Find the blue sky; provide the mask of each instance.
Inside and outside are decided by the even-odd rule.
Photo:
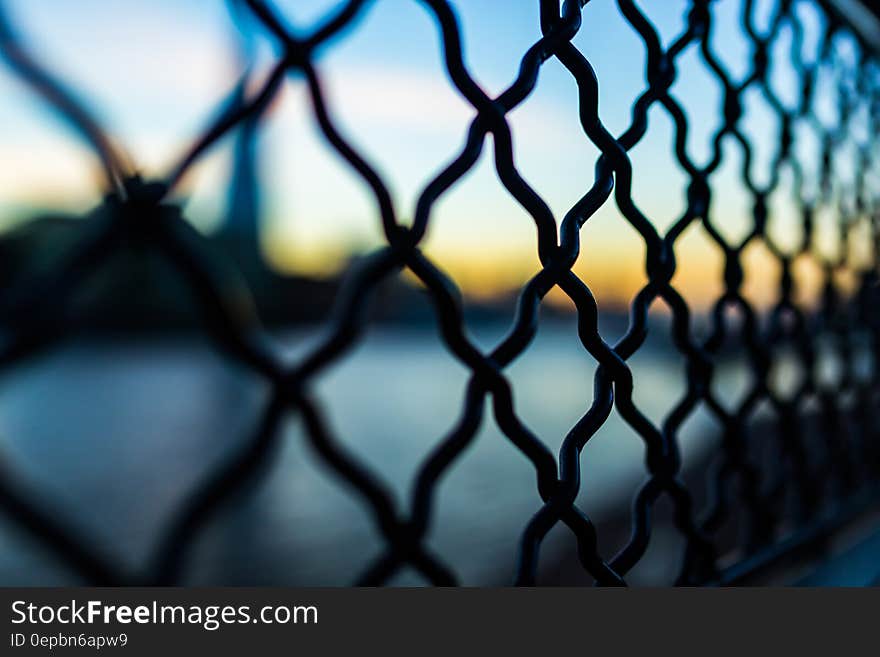
[[[222,0],[6,0],[10,14],[31,48],[86,98],[107,129],[129,153],[147,177],[162,174],[202,128],[237,77],[241,39]],[[442,65],[436,27],[425,9],[413,0],[377,0],[355,27],[324,49],[318,64],[338,126],[382,173],[391,188],[401,218],[409,219],[420,189],[460,148],[473,113],[447,81]],[[265,245],[274,264],[292,271],[316,271],[335,267],[348,252],[368,249],[382,239],[371,196],[321,139],[312,122],[301,84],[292,79],[266,122],[260,141],[266,197]],[[100,198],[91,156],[5,68],[0,73],[0,214],[7,225],[26,207],[53,206],[83,211]],[[436,205],[426,246],[468,288],[490,287],[497,278],[519,283],[536,268],[533,223],[496,181],[488,147],[476,169]],[[597,152],[578,126],[575,83],[557,61],[543,66],[538,89],[510,115],[518,167],[559,217],[590,187]],[[645,85],[643,45],[611,0],[594,0],[585,7],[583,25],[574,42],[595,67],[601,85],[600,116],[615,135],[629,124],[631,103]],[[499,93],[515,76],[522,53],[540,36],[536,1],[463,0],[455,3],[463,33],[466,57],[475,78],[488,92]],[[634,199],[661,229],[682,211],[686,179],[671,156],[672,130],[666,114],[653,109],[649,134],[631,153],[635,172]],[[609,202],[584,228],[582,267],[599,291],[626,282],[624,296],[638,285],[642,269],[641,242]],[[691,129],[689,151],[698,162],[708,157],[709,138],[719,122],[720,89],[690,49],[682,58],[674,93],[688,113]],[[218,146],[185,181],[183,192],[190,220],[209,231],[223,213],[229,143]],[[729,143],[725,152],[727,163],[717,176],[716,214],[730,235],[742,234],[748,224],[749,198],[735,183],[740,153]],[[717,47],[735,75],[744,73],[749,49],[736,26],[739,1],[714,2]],[[765,104],[752,93],[748,129],[756,145],[758,179],[772,151],[776,125]],[[643,7],[667,42],[683,26],[685,0],[644,0]],[[323,0],[277,0],[290,24],[302,32],[339,3]],[[720,268],[718,254],[695,229],[685,236],[682,248],[694,250],[694,277],[705,267]],[[782,98],[795,101],[791,72],[778,66],[772,77]],[[263,36],[254,43],[261,65],[273,57],[273,41]],[[795,220],[780,199],[779,231]]]

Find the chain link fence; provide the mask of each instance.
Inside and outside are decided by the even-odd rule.
[[[100,160],[108,187],[105,202],[80,223],[77,248],[41,275],[3,287],[1,364],[8,368],[53,346],[77,323],[71,301],[112,257],[131,248],[154,251],[171,264],[218,350],[266,379],[272,395],[247,444],[189,497],[161,538],[149,568],[133,574],[92,549],[87,538],[72,531],[16,487],[13,475],[0,477],[0,508],[90,583],[100,584],[175,583],[185,579],[192,546],[212,518],[222,518],[230,500],[262,478],[280,439],[279,424],[292,413],[302,420],[310,446],[339,482],[363,502],[386,549],[361,575],[357,584],[382,585],[406,567],[434,585],[456,584],[456,572],[429,545],[438,488],[491,414],[510,444],[534,467],[535,514],[523,519],[515,583],[535,584],[542,542],[554,526],[564,525],[576,539],[579,563],[599,585],[623,585],[652,542],[652,517],[661,499],[672,505],[675,528],[684,539],[677,584],[736,583],[804,548],[815,553],[844,523],[876,507],[880,453],[877,430],[880,371],[880,315],[878,311],[880,75],[876,53],[830,6],[805,0],[774,0],[769,20],[759,29],[753,0],[742,1],[741,27],[751,47],[745,76],[733,74],[715,48],[714,1],[692,0],[682,33],[664,46],[646,8],[631,0],[617,0],[618,13],[644,44],[645,87],[632,101],[630,126],[618,136],[606,130],[599,110],[600,86],[591,64],[571,41],[579,31],[603,29],[582,22],[583,1],[540,0],[540,38],[522,55],[518,75],[498,97],[487,96],[466,66],[457,14],[446,0],[422,1],[439,34],[448,81],[475,111],[463,148],[420,192],[411,224],[401,223],[384,180],[340,130],[323,91],[318,57],[364,16],[371,2],[350,0],[310,33],[291,32],[274,8],[262,0],[245,0],[237,10],[248,12],[284,52],[258,90],[242,85],[174,169],[162,179],[144,181],[86,108],[26,47],[0,7],[0,42],[6,63],[83,136]],[[187,171],[220,139],[237,129],[259,130],[261,118],[289,74],[304,78],[315,121],[331,150],[343,158],[369,191],[387,243],[348,270],[321,344],[294,362],[282,358],[261,327],[237,279],[227,278],[169,196]],[[406,269],[426,288],[445,347],[470,373],[457,420],[424,457],[407,505],[396,505],[381,476],[343,446],[330,428],[313,382],[331,364],[347,357],[363,335],[374,290]],[[507,193],[533,218],[541,267],[521,289],[514,321],[502,341],[489,350],[480,349],[465,331],[459,289],[420,248],[437,202],[467,174],[490,146],[497,176]],[[516,169],[508,113],[529,100],[549,59],[561,63],[577,84],[581,136],[602,151],[582,195],[558,223],[549,207]],[[598,365],[592,395],[556,453],[518,417],[506,369],[527,351],[538,328],[542,299],[558,287],[576,307],[578,340]],[[586,281],[571,270],[580,252],[580,230],[605,203],[613,203],[644,242],[647,283],[631,301],[628,331],[612,344],[598,330],[599,307]],[[647,476],[632,501],[630,534],[614,553],[601,554],[595,526],[575,501],[590,468],[580,453],[614,412],[643,440]],[[688,178],[686,210],[664,234],[638,206],[631,192],[635,175],[628,154],[648,133],[648,111],[660,108],[674,125],[674,160]],[[670,309],[672,341],[686,375],[686,392],[658,425],[633,402],[634,379],[628,363],[647,339],[649,307],[659,299]],[[695,338],[693,313],[672,281],[676,271],[676,241],[695,224],[723,254],[723,291],[710,309],[708,337]],[[692,50],[724,93],[709,161],[698,163],[687,154],[688,118],[672,90],[681,56]],[[678,430],[700,408],[715,418],[722,440],[712,468],[699,473],[710,494],[698,504],[682,477]],[[740,152],[740,184],[751,199],[751,230],[736,242],[726,237],[711,209],[714,191],[727,146]],[[742,127],[746,95],[757,90],[778,120],[769,179],[759,182],[752,169],[753,139]],[[778,277],[764,283],[776,290],[773,307],[759,310],[743,294],[743,252],[762,243],[778,265]],[[802,230],[796,246],[777,243],[767,228],[782,175],[789,175]],[[752,373],[747,392],[733,408],[714,388],[716,365],[733,343]],[[798,103],[787,103],[774,91],[769,72],[783,31],[791,35],[790,59],[800,89]],[[799,304],[794,268],[807,259],[821,271],[822,296],[816,305]],[[798,6],[821,7],[824,22],[815,51],[807,54]],[[783,358],[803,373],[796,385],[783,392],[773,383],[775,369]],[[834,216],[836,249],[822,248],[817,217],[823,211]],[[798,145],[806,132],[820,145],[820,158],[805,157]],[[859,43],[855,60],[841,56],[835,45],[841,37]],[[833,79],[834,98],[817,98],[819,76]],[[832,100],[835,121],[821,118],[816,104]],[[756,426],[755,415],[762,404],[772,409],[772,420]],[[733,515],[739,518],[735,540],[721,538]]]

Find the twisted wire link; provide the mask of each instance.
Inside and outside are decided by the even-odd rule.
[[[740,557],[758,554],[786,530],[806,525],[876,486],[880,471],[877,412],[880,383],[880,318],[878,314],[880,76],[875,54],[862,43],[855,68],[834,48],[838,40],[853,38],[835,14],[827,14],[817,52],[805,58],[805,28],[797,12],[808,0],[774,0],[766,29],[757,28],[754,0],[742,0],[741,24],[752,57],[747,75],[736,80],[716,50],[712,0],[691,0],[681,32],[665,47],[647,12],[634,0],[616,0],[619,12],[643,45],[646,86],[632,102],[630,124],[615,138],[599,114],[599,82],[592,65],[572,40],[602,26],[582,24],[585,0],[540,0],[540,37],[523,53],[515,79],[494,98],[481,89],[467,68],[457,15],[447,0],[419,0],[437,29],[445,71],[453,87],[475,111],[460,152],[423,187],[408,225],[401,222],[384,179],[338,127],[322,86],[318,54],[362,19],[372,2],[349,0],[307,35],[297,31],[265,0],[237,2],[280,47],[282,53],[256,91],[248,95],[245,77],[167,175],[156,181],[143,181],[81,103],[20,45],[0,4],[0,50],[13,69],[88,140],[106,169],[107,198],[84,222],[79,245],[46,276],[15,285],[0,300],[5,336],[0,362],[8,367],[58,343],[77,322],[70,301],[118,251],[136,245],[162,255],[191,294],[207,333],[222,352],[264,378],[273,390],[251,438],[191,493],[168,524],[144,572],[127,572],[33,502],[13,473],[0,477],[0,507],[84,577],[97,583],[176,583],[185,577],[189,548],[228,501],[259,480],[279,446],[282,420],[295,413],[316,456],[366,506],[385,549],[358,577],[359,585],[385,584],[407,566],[435,585],[455,584],[457,575],[428,544],[435,498],[443,478],[475,439],[489,403],[494,420],[506,438],[534,467],[537,510],[523,526],[515,583],[534,584],[544,537],[560,521],[573,533],[582,567],[600,584],[621,585],[651,544],[653,508],[665,496],[673,505],[673,525],[685,541],[677,583],[701,584],[724,581],[718,532],[738,510],[746,519]],[[237,128],[255,127],[290,75],[303,78],[315,123],[328,144],[370,191],[386,242],[347,273],[323,340],[298,360],[287,362],[266,335],[237,273],[210,257],[203,241],[169,197],[185,175],[217,142]],[[396,504],[383,477],[343,447],[313,388],[314,380],[357,345],[366,328],[366,314],[376,288],[407,269],[427,290],[445,348],[469,371],[459,416],[428,452],[416,471],[406,509]],[[460,290],[421,248],[437,201],[476,166],[491,135],[494,168],[502,187],[533,221],[540,268],[521,289],[513,323],[500,343],[483,351],[466,335]],[[558,222],[547,204],[517,169],[508,113],[526,102],[539,83],[542,65],[556,58],[576,83],[582,135],[600,151],[588,189]],[[538,329],[541,303],[557,287],[575,305],[579,342],[597,364],[591,401],[563,440],[557,456],[518,415],[506,369],[527,350]],[[583,476],[582,451],[615,411],[644,444],[647,477],[634,495],[629,536],[613,557],[600,555],[596,528],[576,502]],[[630,300],[630,323],[622,338],[610,345],[599,332],[599,307],[586,281],[575,272],[582,227],[611,200],[645,245],[646,284]],[[666,113],[673,126],[671,153],[687,180],[685,209],[664,234],[633,199],[634,166],[627,154],[644,139],[654,107]],[[649,333],[648,309],[659,299],[670,310],[672,343],[680,356],[686,383],[683,395],[657,425],[634,403],[634,376],[627,362],[643,347]],[[677,240],[694,224],[699,226],[724,257],[723,292],[712,306],[708,336],[695,336],[692,310],[674,284]],[[723,102],[708,161],[700,165],[690,154],[688,113],[673,91],[681,57],[693,50],[723,93]],[[702,406],[721,426],[721,449],[708,477],[710,495],[703,509],[683,481],[680,429]],[[730,140],[741,152],[740,184],[752,201],[750,231],[739,241],[723,236],[712,189]],[[777,297],[765,314],[745,295],[743,253],[759,243],[780,267]],[[767,181],[756,177],[754,139],[744,122],[746,96],[756,91],[779,123]],[[737,405],[726,404],[713,387],[730,338],[744,351],[752,382]],[[772,199],[786,191],[800,214],[802,235],[794,249],[784,247],[770,231]],[[791,39],[788,65],[801,85],[798,105],[787,106],[771,82],[776,48],[786,30]],[[822,298],[814,308],[798,300],[797,262],[810,260],[822,271]],[[768,469],[756,453],[766,436],[751,431],[762,403],[774,414],[774,457]],[[834,77],[837,118],[830,126],[815,108],[819,75]],[[772,384],[772,373],[788,357],[804,373],[793,392],[783,393]],[[837,222],[838,252],[824,255],[817,215],[825,209]],[[849,247],[866,225],[874,245],[870,263],[857,264]],[[810,130],[822,147],[814,163],[797,152],[799,130]],[[807,436],[817,408],[825,446],[818,452]],[[824,343],[840,374],[827,382],[822,372]],[[846,181],[839,161],[855,148],[854,179]],[[743,317],[739,332],[731,337],[727,316],[733,310]],[[853,274],[856,291],[842,291],[838,278]],[[793,182],[787,191],[781,180],[787,169]],[[857,137],[858,116],[868,127]]]

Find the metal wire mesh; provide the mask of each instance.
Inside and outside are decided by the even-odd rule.
[[[826,535],[847,518],[876,501],[880,448],[876,433],[880,351],[877,284],[880,79],[875,52],[863,44],[855,66],[836,55],[835,38],[851,29],[830,11],[815,53],[805,58],[797,0],[775,0],[767,29],[758,30],[753,0],[742,2],[742,27],[752,50],[745,76],[733,75],[715,49],[712,1],[692,0],[683,32],[665,48],[645,11],[634,0],[617,0],[619,12],[643,42],[646,85],[632,102],[631,125],[617,137],[606,130],[599,112],[599,83],[590,63],[571,41],[582,26],[582,1],[540,0],[540,39],[523,54],[517,76],[501,95],[489,97],[466,67],[457,15],[445,0],[422,1],[441,37],[443,62],[451,85],[477,111],[461,150],[421,191],[411,225],[401,224],[383,178],[340,132],[323,91],[316,57],[366,12],[370,2],[351,0],[310,34],[293,34],[266,1],[246,0],[243,5],[285,52],[258,91],[236,95],[165,180],[144,182],[73,94],[33,58],[0,11],[0,37],[6,62],[84,136],[101,160],[109,189],[105,202],[82,223],[79,247],[48,274],[14,287],[4,295],[5,340],[0,357],[5,367],[30,357],[64,337],[72,320],[69,301],[113,255],[134,245],[161,254],[192,293],[205,329],[222,353],[260,374],[272,385],[271,400],[246,447],[211,476],[176,515],[146,573],[132,573],[109,561],[20,492],[11,476],[0,477],[0,507],[85,578],[97,584],[175,583],[185,575],[188,551],[212,517],[223,514],[226,502],[261,475],[279,439],[279,424],[288,413],[300,416],[310,445],[328,467],[365,502],[387,549],[361,576],[358,584],[384,584],[404,567],[413,568],[432,584],[454,584],[457,575],[426,542],[440,481],[471,443],[489,410],[514,449],[533,464],[538,511],[523,523],[515,583],[534,583],[543,539],[560,522],[575,535],[581,566],[600,584],[621,585],[649,547],[654,507],[664,497],[673,504],[675,526],[684,538],[679,584],[735,583],[756,564]],[[267,339],[254,316],[207,259],[201,237],[167,198],[185,173],[218,139],[246,124],[256,126],[287,75],[303,76],[320,133],[368,187],[387,242],[348,273],[325,339],[297,362],[286,362]],[[427,289],[445,347],[470,371],[459,418],[421,463],[407,509],[398,508],[379,474],[345,449],[330,429],[312,385],[317,375],[350,352],[363,334],[372,291],[407,268]],[[534,220],[541,268],[521,289],[515,318],[504,340],[484,352],[465,334],[459,289],[420,249],[436,202],[474,167],[491,135],[496,173],[507,192]],[[590,186],[557,224],[551,210],[515,167],[508,113],[530,99],[544,62],[559,61],[577,83],[581,134],[601,151]],[[555,455],[518,415],[505,370],[528,349],[538,327],[541,301],[557,286],[576,306],[579,341],[597,363],[592,400]],[[647,476],[633,500],[631,535],[613,556],[600,554],[594,524],[575,503],[582,477],[581,451],[615,410],[643,441]],[[587,284],[571,270],[580,250],[580,229],[606,203],[613,203],[644,242],[647,283],[631,301],[629,330],[611,345],[598,330],[599,308]],[[674,158],[688,179],[686,210],[663,235],[632,199],[633,170],[627,154],[648,132],[648,111],[656,107],[668,114],[674,127]],[[671,310],[673,340],[686,374],[686,392],[658,426],[633,402],[633,376],[627,363],[646,341],[648,308],[659,298]],[[713,304],[708,339],[694,338],[692,312],[674,284],[676,239],[697,223],[724,256],[723,294]],[[688,119],[672,91],[678,58],[692,49],[723,90],[722,117],[708,162],[699,165],[687,154]],[[697,508],[680,474],[679,429],[699,407],[707,409],[723,429],[717,468],[705,474],[711,493],[705,508]],[[752,198],[751,230],[739,241],[726,238],[711,210],[714,185],[728,143],[742,153],[740,183]],[[752,172],[753,139],[742,129],[745,95],[757,88],[780,125],[768,181],[759,183]],[[765,316],[742,295],[744,250],[763,243],[780,267],[775,303]],[[740,345],[752,375],[747,395],[731,410],[713,389],[713,370],[726,341]],[[793,250],[777,243],[767,230],[770,204],[784,171],[790,173],[804,236]],[[787,106],[769,83],[770,56],[784,28],[794,36],[790,56],[800,84],[800,102]],[[822,270],[823,292],[818,308],[798,304],[793,269],[798,259],[809,259]],[[744,514],[745,526],[733,564],[723,562],[717,534],[734,513]],[[830,125],[816,113],[816,78],[822,73],[835,79],[837,119]],[[770,381],[782,353],[791,353],[804,374],[794,390],[782,395]],[[833,257],[818,246],[816,215],[833,212],[841,246]],[[749,425],[758,407],[769,402],[774,417],[772,431],[757,437]],[[821,143],[821,159],[806,162],[795,147],[804,129]],[[870,243],[870,262],[858,261],[846,245],[865,236]],[[826,377],[819,362],[827,357],[838,365],[838,376]],[[817,446],[808,439],[807,425],[820,427],[824,442]],[[842,272],[857,280],[853,291],[838,285]],[[767,460],[755,452],[756,441],[774,450]],[[743,318],[738,331],[731,330],[731,310]]]

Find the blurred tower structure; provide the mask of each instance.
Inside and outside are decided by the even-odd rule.
[[[257,133],[260,114],[256,114],[243,122],[236,133],[230,179],[226,216],[221,226],[221,237],[236,242],[243,248],[252,247],[259,251],[261,209],[259,183],[259,154]],[[245,91],[247,75],[245,81],[240,84],[233,102],[237,104],[243,104],[245,100]]]

